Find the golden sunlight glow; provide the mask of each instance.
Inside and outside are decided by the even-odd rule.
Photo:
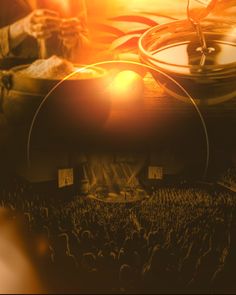
[[[187,15],[186,14],[187,0],[128,0],[130,1],[124,0],[111,0],[113,1],[105,0],[101,1],[97,0],[92,2],[92,4],[88,3],[92,7],[94,4],[94,2],[105,3],[106,9],[101,10],[101,13],[107,13],[108,16],[114,15],[127,14],[137,12],[151,12],[170,15],[171,16],[179,16],[183,17]],[[101,5],[102,8],[102,4]]]
[[[57,5],[59,8],[61,12],[62,10],[65,14],[69,14],[70,10],[70,0],[50,0],[53,5]]]
[[[111,84],[110,88],[112,95],[112,97],[121,101],[126,100],[133,100],[137,98],[139,98],[142,93],[143,87],[143,80],[141,76],[135,72],[130,70],[126,70],[118,73]]]

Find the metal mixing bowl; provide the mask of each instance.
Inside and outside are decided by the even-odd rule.
[[[188,20],[181,20],[153,27],[143,34],[139,42],[139,53],[143,62],[147,64],[169,76],[177,82],[195,99],[196,103],[206,105],[210,105],[224,102],[235,97],[236,93],[235,76],[236,78],[236,35],[235,24],[212,20],[202,21],[202,28],[207,41],[208,47],[215,47],[215,51],[209,55],[206,64],[201,67],[199,63],[200,58],[197,49],[200,45],[198,41],[196,33]],[[186,102],[190,100],[181,89],[169,79],[165,76],[153,71],[152,73],[154,77],[169,95]]]

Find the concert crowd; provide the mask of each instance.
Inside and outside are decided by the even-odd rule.
[[[157,189],[144,200],[131,204],[109,204],[79,196],[75,197],[68,202],[54,198],[48,198],[39,194],[32,197],[32,192],[28,187],[15,184],[10,190],[2,189],[0,205],[10,210],[12,218],[22,212],[28,233],[32,236],[31,241],[36,263],[43,281],[47,290],[52,293],[116,293],[125,294],[136,293],[234,293],[236,289],[236,282],[234,278],[236,267],[236,199],[234,193],[226,190],[211,189],[195,187],[164,187]]]

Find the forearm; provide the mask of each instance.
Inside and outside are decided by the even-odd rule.
[[[9,26],[4,27],[0,29],[0,58],[4,58],[10,55],[11,51],[15,48],[26,38],[26,34],[24,33],[24,29],[22,24],[21,22],[17,22]]]
[[[21,19],[20,21],[13,23],[9,28],[9,37],[10,49],[14,49],[15,48],[27,37],[27,33],[25,31],[24,27],[24,23]]]

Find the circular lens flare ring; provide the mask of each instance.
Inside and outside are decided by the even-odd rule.
[[[174,79],[166,73],[161,71],[157,69],[152,66],[137,62],[127,61],[122,60],[116,61],[107,61],[99,62],[85,66],[76,70],[72,73],[68,75],[54,86],[48,93],[44,98],[40,104],[33,117],[29,130],[27,142],[27,163],[29,168],[31,166],[30,155],[30,150],[32,135],[35,123],[42,108],[47,100],[53,92],[60,85],[65,81],[69,79],[73,76],[91,67],[118,65],[137,66],[154,71],[162,75],[168,79],[181,89],[186,96],[187,96],[194,107],[198,115],[203,129],[206,145],[206,156],[204,169],[203,174],[204,179],[207,175],[209,165],[210,153],[210,149],[209,138],[206,124],[202,114],[196,103],[193,98],[182,85],[181,85]]]

